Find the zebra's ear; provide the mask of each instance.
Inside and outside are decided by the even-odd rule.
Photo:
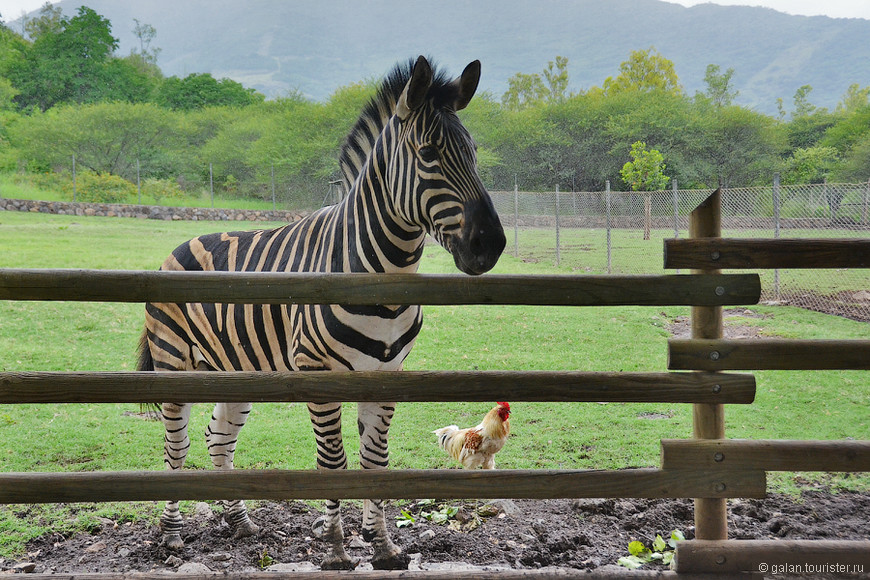
[[[468,65],[464,70],[461,76],[453,82],[458,86],[458,94],[455,106],[456,111],[462,110],[467,106],[477,89],[481,73],[481,64],[479,60],[475,60]]]
[[[421,54],[418,58],[414,66],[412,74],[401,95],[396,107],[396,113],[401,120],[407,119],[411,113],[423,105],[427,93],[431,85],[433,76],[431,67],[427,60]]]

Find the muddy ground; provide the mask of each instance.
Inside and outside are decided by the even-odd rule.
[[[479,566],[517,569],[550,567],[589,569],[611,566],[628,554],[628,542],[638,540],[649,546],[658,534],[667,538],[673,530],[681,530],[688,540],[694,537],[692,500],[565,499],[561,500],[502,500],[489,507],[483,502],[446,501],[427,504],[408,502],[387,505],[387,521],[396,542],[411,557],[411,569]],[[259,535],[235,541],[221,517],[219,505],[201,503],[186,518],[184,550],[175,554],[161,544],[158,527],[140,522],[117,522],[105,520],[89,532],[67,536],[54,533],[29,543],[27,557],[14,561],[0,559],[0,574],[13,572],[62,573],[119,572],[237,572],[266,570],[301,571],[317,569],[328,546],[314,535],[313,525],[321,513],[310,504],[303,502],[258,502],[252,505],[252,518],[261,528]],[[870,493],[808,489],[798,497],[773,494],[762,500],[729,500],[729,537],[739,539],[870,539]],[[344,502],[344,524],[349,555],[360,561],[359,569],[370,568],[371,547],[362,540],[360,502]],[[726,323],[725,334],[729,337],[759,337],[758,327]],[[679,319],[669,329],[677,337],[689,335],[688,320]],[[422,513],[452,513],[446,522],[434,523]],[[762,318],[753,311],[728,311],[726,314]],[[23,505],[17,515],[27,517],[28,508]],[[413,518],[413,524],[401,527],[396,524]],[[647,564],[647,568],[664,568],[657,564]]]
[[[474,502],[443,502],[461,511],[444,523],[436,524],[419,515],[424,511],[436,511],[442,504],[421,505],[411,502],[387,507],[387,518],[395,540],[412,558],[412,569],[438,569],[446,562],[505,568],[565,567],[585,570],[615,564],[620,557],[627,556],[627,543],[637,539],[649,545],[658,533],[666,537],[675,529],[681,530],[689,540],[693,537],[692,500],[594,500],[515,500],[495,504],[501,509],[479,510]],[[252,517],[262,528],[257,536],[233,541],[229,527],[209,504],[201,504],[186,518],[185,550],[174,554],[161,545],[158,528],[148,524],[105,520],[89,533],[77,533],[69,538],[53,533],[29,544],[27,559],[1,562],[0,568],[8,572],[17,567],[39,573],[190,571],[238,572],[263,570],[316,570],[328,546],[313,535],[312,526],[321,513],[305,502],[261,502],[253,506]],[[870,493],[815,491],[796,497],[773,494],[761,500],[729,500],[730,537],[741,539],[867,539],[870,535]],[[372,548],[361,539],[359,503],[346,501],[344,522],[349,555],[360,560],[360,569],[368,568]],[[416,519],[412,526],[397,528],[403,509]],[[487,515],[473,517],[477,510]],[[20,566],[26,560],[31,566]]]

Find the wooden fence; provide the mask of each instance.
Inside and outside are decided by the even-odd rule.
[[[691,240],[666,240],[666,267],[698,268],[693,274],[658,276],[498,276],[262,274],[191,272],[133,272],[65,270],[0,270],[0,299],[138,302],[150,301],[193,302],[397,304],[692,305],[693,339],[669,342],[670,373],[520,372],[354,372],[122,373],[0,372],[0,404],[66,402],[159,402],[170,398],[191,401],[489,401],[494,400],[572,402],[599,401],[692,403],[694,438],[663,441],[660,468],[612,470],[415,470],[357,471],[273,470],[46,473],[0,473],[0,503],[83,502],[194,499],[446,498],[695,498],[696,539],[678,544],[675,571],[548,571],[474,572],[462,576],[481,578],[580,577],[585,578],[759,578],[758,563],[792,562],[799,550],[801,563],[832,562],[870,566],[870,541],[728,541],[726,498],[760,498],[766,494],[766,471],[870,471],[870,441],[745,441],[725,439],[723,405],[752,403],[756,391],[753,375],[725,373],[726,369],[785,368],[868,368],[870,341],[771,341],[764,344],[722,340],[722,306],[758,303],[760,286],[758,274],[720,274],[715,267],[742,268],[733,255],[743,253],[755,260],[769,253],[766,246],[739,240],[706,240],[719,237],[719,198],[717,192],[691,214]],[[456,578],[455,573],[425,572],[325,572],[300,574],[306,578],[359,578]],[[855,241],[825,242],[825,260],[829,268],[842,261],[854,265]],[[795,252],[815,262],[813,244],[788,251],[788,260],[796,260]],[[275,573],[243,574],[249,580],[276,578]],[[103,580],[123,575],[96,574],[74,577]],[[777,267],[773,257],[760,267]]]

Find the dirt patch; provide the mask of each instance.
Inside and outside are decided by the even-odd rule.
[[[762,320],[769,316],[748,309],[728,309],[723,311],[723,337],[727,339],[745,339],[764,338],[763,327],[755,325],[743,323],[746,318]],[[673,319],[667,328],[674,338],[681,339],[691,338],[691,322],[689,317],[683,316]]]
[[[437,570],[449,562],[467,565],[522,569],[553,566],[587,570],[613,564],[627,553],[627,544],[634,539],[650,544],[657,534],[667,536],[674,528],[683,531],[689,540],[693,537],[692,500],[634,500],[588,499],[584,500],[527,500],[505,501],[482,516],[473,517],[483,503],[444,502],[461,510],[445,524],[434,524],[419,516],[422,510],[432,508],[411,503],[387,506],[387,519],[396,543],[413,556],[412,567]],[[317,569],[327,546],[313,536],[312,525],[321,513],[304,502],[261,502],[252,509],[252,518],[262,527],[258,536],[232,541],[229,527],[203,503],[186,519],[184,552],[172,553],[160,544],[159,530],[151,524],[105,521],[91,533],[78,533],[70,537],[50,534],[28,544],[30,570],[39,573],[70,573],[175,571],[184,565],[197,564],[200,571],[239,572],[266,569],[300,570]],[[774,494],[763,500],[730,500],[729,515],[731,537],[739,539],[866,539],[870,534],[870,493],[806,491],[798,498]],[[361,539],[361,513],[356,502],[344,504],[346,541],[351,557],[360,559],[364,569],[371,556],[371,547]],[[402,509],[414,515],[416,522],[409,527],[395,527]],[[0,570],[10,570],[22,562],[0,561]]]

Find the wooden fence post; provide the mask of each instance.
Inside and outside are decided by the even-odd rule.
[[[695,498],[695,538],[705,540],[727,540],[727,522],[726,503],[724,499],[704,498]],[[689,232],[690,238],[721,237],[721,189],[718,189],[691,213]],[[698,439],[721,439],[725,438],[724,421],[724,406],[720,404],[693,404],[693,436]],[[722,308],[717,306],[691,307],[692,337],[710,339],[722,337]],[[719,273],[719,270],[705,271],[696,270],[692,273]]]

